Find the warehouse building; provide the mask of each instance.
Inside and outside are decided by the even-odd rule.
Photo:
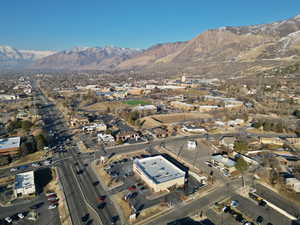
[[[133,171],[151,188],[154,192],[165,191],[173,187],[182,187],[185,182],[185,172],[163,157],[164,156],[159,155],[157,156],[149,157],[141,159],[134,160],[133,167]]]
[[[34,171],[30,171],[22,173],[16,175],[15,187],[14,192],[16,197],[24,197],[28,196],[35,195],[36,191],[34,179]]]

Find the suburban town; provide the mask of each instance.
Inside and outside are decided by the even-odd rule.
[[[285,20],[257,25],[224,27],[209,29],[187,41],[158,44],[146,49],[112,47],[81,47],[60,51],[21,50],[8,46],[0,46],[0,225],[239,225],[300,225],[300,15]]]
[[[177,224],[179,219],[192,224],[202,220],[215,224],[298,224],[300,213],[299,199],[300,187],[299,165],[300,129],[299,92],[300,88],[299,75],[287,75],[283,78],[263,76],[259,84],[243,79],[231,79],[224,81],[217,79],[199,79],[182,74],[178,75],[178,79],[140,80],[129,79],[110,82],[111,77],[83,75],[56,76],[52,74],[36,74],[24,76],[5,77],[5,82],[1,82],[1,140],[0,144],[1,182],[1,213],[4,223],[33,224],[47,224],[42,221],[59,224]],[[82,79],[90,81],[83,85]]]

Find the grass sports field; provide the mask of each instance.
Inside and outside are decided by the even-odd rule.
[[[142,105],[147,105],[151,104],[151,102],[142,100],[129,100],[122,102],[124,103],[131,106]]]

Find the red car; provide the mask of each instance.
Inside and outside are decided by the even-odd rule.
[[[136,190],[136,186],[134,185],[133,185],[127,189],[130,191],[132,191]]]
[[[98,196],[98,201],[101,202],[105,201],[106,197],[107,196],[103,195],[99,197]]]

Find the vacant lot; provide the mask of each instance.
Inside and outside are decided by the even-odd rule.
[[[150,128],[155,127],[161,125],[167,125],[172,123],[198,120],[207,118],[211,118],[212,117],[208,114],[197,112],[194,112],[190,113],[180,113],[164,114],[146,117],[145,117],[139,120],[144,121],[143,128]]]
[[[97,111],[101,112],[108,111],[113,111],[121,109],[128,108],[128,105],[125,104],[121,102],[100,102],[84,107],[83,109],[87,111]]]

